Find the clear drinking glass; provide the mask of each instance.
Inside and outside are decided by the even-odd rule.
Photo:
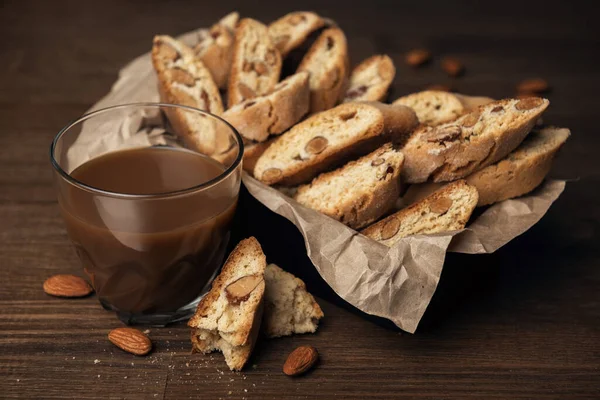
[[[140,103],[111,107],[89,113],[66,126],[55,137],[50,150],[51,162],[54,168],[59,205],[71,240],[100,301],[106,309],[115,311],[123,322],[162,325],[189,317],[221,267],[230,235],[231,222],[236,208],[241,179],[242,141],[237,131],[225,121],[204,111],[184,106],[153,103]],[[166,192],[143,194],[101,189],[72,176],[80,166],[101,156],[127,149],[145,149],[156,150],[178,150],[201,157],[201,161],[212,168],[219,168],[216,176],[193,186]],[[106,170],[99,171],[101,179],[120,180],[127,172],[106,161]],[[187,137],[188,146],[180,141],[180,137]],[[161,173],[174,171],[156,170],[158,180]],[[189,130],[189,126],[194,127],[200,131]],[[181,121],[188,121],[184,127]]]

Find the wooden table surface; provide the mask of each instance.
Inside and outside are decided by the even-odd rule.
[[[0,398],[204,398],[440,398],[539,398],[600,398],[600,207],[600,174],[597,94],[600,90],[600,29],[590,6],[569,2],[412,2],[305,2],[298,8],[313,9],[337,20],[347,33],[354,62],[380,51],[390,54],[399,69],[390,98],[418,90],[431,83],[450,84],[463,93],[505,97],[514,93],[514,85],[523,78],[542,76],[552,84],[551,106],[544,119],[548,123],[571,128],[573,134],[554,166],[553,177],[570,179],[565,192],[538,225],[494,254],[482,256],[449,255],[438,290],[416,335],[403,333],[381,320],[365,316],[345,304],[319,279],[304,253],[301,237],[290,223],[273,215],[244,192],[236,224],[235,236],[258,235],[269,259],[297,272],[317,295],[326,315],[317,334],[260,342],[247,369],[238,374],[227,370],[221,355],[191,355],[188,328],[183,324],[149,330],[157,349],[148,357],[135,357],[113,347],[106,339],[108,330],[121,325],[114,315],[102,309],[94,297],[77,300],[52,299],[41,291],[42,280],[55,273],[82,273],[59,215],[48,156],[49,141],[66,122],[77,117],[108,92],[121,66],[148,50],[154,33],[177,34],[207,25],[232,9],[267,22],[291,10],[283,1],[246,2],[76,1],[3,1],[0,6],[0,326]],[[442,74],[438,60],[417,72],[403,65],[403,54],[413,47],[426,47],[436,55],[457,55],[468,68],[464,77],[453,81]],[[301,343],[317,346],[323,359],[316,370],[296,380],[283,375],[281,369],[287,353]]]

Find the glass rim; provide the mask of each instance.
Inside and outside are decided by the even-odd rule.
[[[135,102],[106,107],[86,113],[68,123],[56,134],[50,146],[50,160],[52,165],[56,172],[71,185],[90,192],[112,197],[134,199],[152,199],[172,197],[189,194],[201,190],[207,189],[224,180],[233,173],[242,161],[244,150],[243,140],[237,129],[228,122],[222,118],[209,112],[192,107],[183,105],[163,103],[159,102]],[[192,186],[188,188],[165,192],[150,194],[129,194],[101,189],[87,184],[73,177],[62,168],[56,159],[54,155],[57,145],[62,136],[72,128],[78,124],[94,116],[119,109],[132,108],[141,108],[145,107],[164,108],[177,108],[199,113],[223,123],[232,131],[238,142],[238,155],[229,167],[216,177],[197,185]],[[193,150],[189,150],[199,154],[203,154]]]

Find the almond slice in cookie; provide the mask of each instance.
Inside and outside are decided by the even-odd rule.
[[[361,233],[390,247],[403,238],[411,235],[422,234],[429,234],[459,230],[464,228],[478,202],[478,193],[475,187],[467,184],[463,179],[447,185],[421,200],[364,229]]]
[[[385,55],[376,55],[365,60],[354,68],[350,76],[349,84],[343,102],[355,101],[379,101],[383,100],[394,78],[396,72],[393,62],[389,56]]]

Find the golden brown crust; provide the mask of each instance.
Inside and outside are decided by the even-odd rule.
[[[246,18],[240,21],[236,29],[228,91],[228,108],[247,99],[266,94],[273,90],[279,79],[282,64],[281,55],[270,39],[267,27],[258,21]]]
[[[407,183],[419,183],[432,179],[436,182],[444,182],[462,178],[504,157],[521,143],[549,104],[548,100],[537,98],[525,104],[525,100],[510,99],[494,102],[481,107],[477,110],[463,116],[454,121],[433,127],[424,126],[415,131],[403,149],[406,158],[402,176]]]
[[[566,141],[570,134],[569,129],[553,128],[546,128],[538,132],[532,132],[518,148],[506,158],[471,175],[466,178],[467,182],[476,187],[479,193],[478,206],[489,205],[504,200],[520,196],[533,190],[541,183],[551,169],[553,159],[560,148]]]
[[[338,28],[329,28],[322,32],[303,59],[298,67],[298,71],[308,71],[310,74],[311,101],[310,112],[314,113],[328,109],[336,105],[344,96],[347,85],[349,70],[349,63],[347,43],[346,38],[342,30]]]

